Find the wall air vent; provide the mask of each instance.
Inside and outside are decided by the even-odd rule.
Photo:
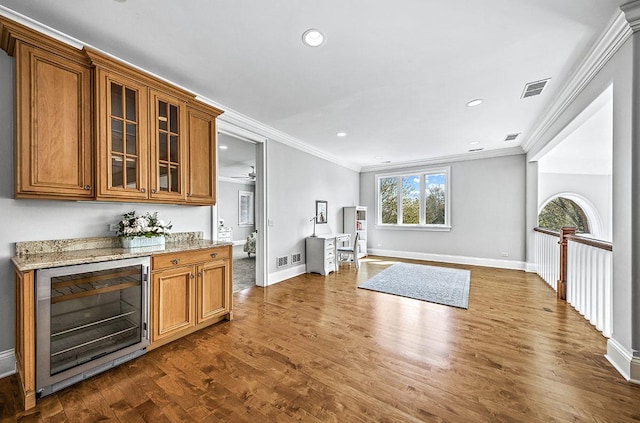
[[[529,83],[525,85],[521,98],[526,98],[539,95],[541,94],[547,85],[551,78],[547,79]]]
[[[297,252],[299,253],[292,253],[291,256],[291,262],[292,266],[294,264],[301,263],[302,259],[302,257],[301,253]]]
[[[469,149],[468,152],[476,152],[484,150],[484,148],[478,148],[474,149]]]
[[[516,138],[521,134],[519,133],[515,133],[513,134],[509,134],[506,136],[504,141],[512,141],[516,140]]]
[[[284,267],[288,265],[288,261],[289,257],[287,256],[276,257],[276,268],[279,268]]]

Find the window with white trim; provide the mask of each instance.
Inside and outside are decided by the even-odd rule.
[[[238,224],[240,226],[252,226],[254,223],[254,192],[239,191],[238,214],[239,219]]]
[[[409,173],[376,175],[377,197],[377,225],[383,227],[399,227],[433,229],[450,229],[450,167],[434,169],[426,169]]]

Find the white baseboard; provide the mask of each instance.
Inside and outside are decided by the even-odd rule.
[[[290,278],[306,273],[306,264],[302,264],[300,265],[294,266],[286,269],[271,273],[269,273],[268,277],[267,286],[272,285]]]
[[[525,271],[529,273],[537,273],[537,263],[533,263],[527,262],[525,264]]]
[[[15,352],[13,348],[9,350],[0,352],[0,379],[11,375],[15,373],[16,362],[15,357]]]
[[[403,251],[375,249],[370,249],[368,254],[399,258],[432,261],[448,263],[463,264],[499,268],[519,270],[525,270],[525,262],[474,257],[435,254]]]
[[[640,384],[640,357],[634,357],[632,353],[626,350],[619,342],[612,338],[607,340],[607,353],[605,357],[624,378],[631,383]]]

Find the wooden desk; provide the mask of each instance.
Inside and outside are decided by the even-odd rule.
[[[338,233],[336,234],[325,234],[306,238],[306,271],[309,273],[318,273],[325,275],[338,269],[338,264],[336,254],[337,245],[350,241],[350,234]]]

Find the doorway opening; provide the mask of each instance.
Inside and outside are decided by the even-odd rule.
[[[237,137],[225,132],[218,132],[218,179],[217,202],[217,240],[233,243],[233,291],[238,292],[256,286],[257,279],[257,241],[258,235],[257,228],[256,185],[262,177],[257,170],[258,143],[245,139]]]

